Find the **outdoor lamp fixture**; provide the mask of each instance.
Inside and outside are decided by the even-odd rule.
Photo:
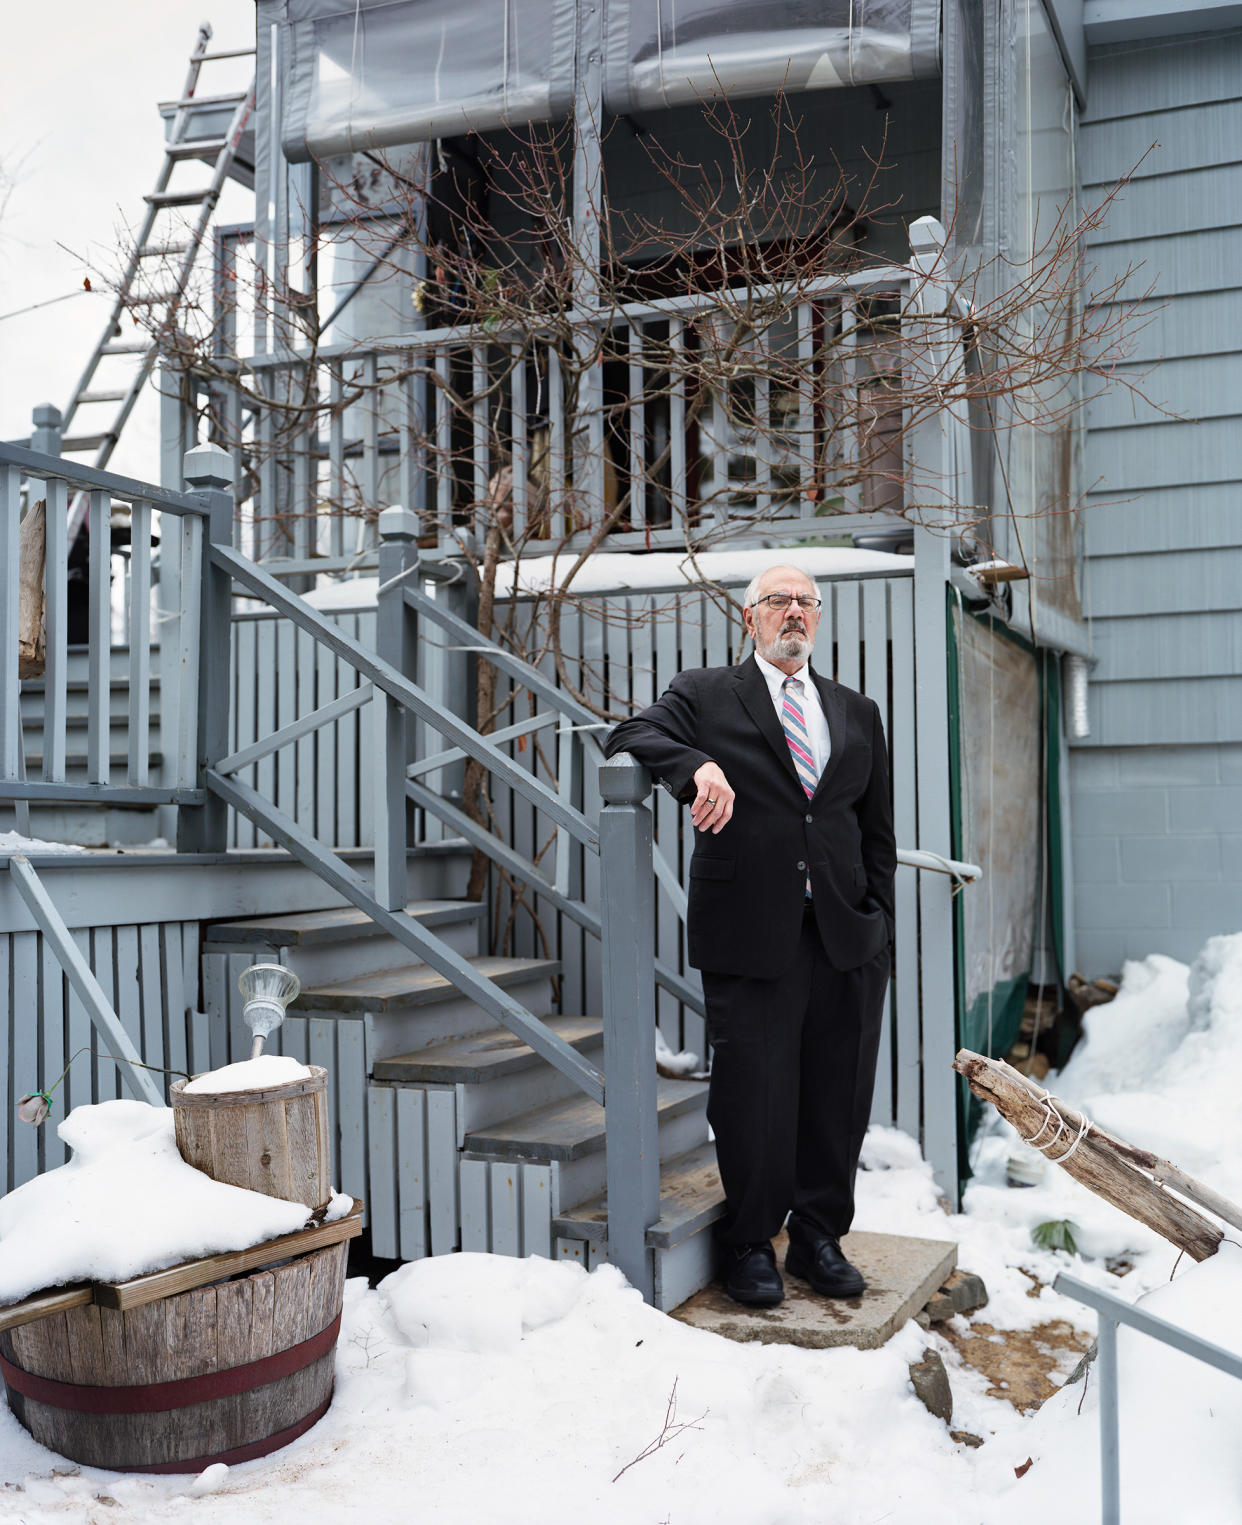
[[[253,1039],[250,1057],[254,1059],[261,1054],[267,1036],[283,1022],[287,1005],[299,994],[300,981],[292,971],[279,964],[259,963],[244,969],[238,977],[238,988],[244,1000],[243,1019],[252,1031]]]

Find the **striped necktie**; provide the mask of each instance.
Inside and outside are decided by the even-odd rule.
[[[781,715],[783,728],[797,774],[808,799],[814,795],[818,782],[818,774],[799,697],[802,687],[800,678],[789,676],[781,684]],[[808,902],[813,895],[809,871],[806,878],[805,892]]]
[[[814,796],[818,783],[818,776],[804,715],[800,702],[801,680],[793,676],[785,678],[781,686],[782,725],[798,777],[808,798]]]

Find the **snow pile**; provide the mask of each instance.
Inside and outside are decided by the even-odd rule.
[[[264,1090],[313,1078],[311,1069],[291,1057],[272,1054],[261,1054],[255,1058],[227,1065],[195,1077],[184,1086],[182,1094],[218,1094],[251,1090]]]
[[[25,855],[79,854],[85,852],[85,848],[78,845],[48,841],[27,837],[13,830],[13,832],[0,832],[0,856]]]
[[[304,1227],[308,1210],[302,1205],[217,1182],[184,1162],[176,1148],[172,1111],[128,1099],[75,1108],[56,1130],[74,1154],[67,1164],[34,1178],[0,1200],[0,1304],[8,1304],[47,1287],[82,1280],[123,1280],[193,1258],[244,1248]]]
[[[22,1525],[93,1519],[99,1494],[115,1499],[132,1525],[155,1525],[192,1500],[201,1525],[278,1525],[292,1514],[356,1525],[418,1513],[439,1525],[544,1525],[552,1489],[602,1525],[665,1521],[670,1525],[872,1525],[1042,1525],[1099,1519],[1098,1379],[1069,1387],[1029,1417],[988,1393],[988,1379],[962,1364],[947,1339],[909,1323],[880,1351],[816,1350],[726,1341],[653,1312],[609,1265],[588,1274],[574,1262],[456,1254],[406,1265],[370,1292],[361,1280],[347,1284],[334,1402],[325,1419],[293,1446],[264,1460],[211,1470],[199,1480],[109,1474],[71,1467],[35,1444],[0,1407],[0,1483],[19,1488]],[[990,1301],[972,1320],[1005,1334],[1062,1318],[1089,1332],[1095,1316],[1047,1285],[1063,1269],[1151,1310],[1242,1355],[1242,1251],[1230,1241],[1205,1264],[1177,1263],[1177,1251],[1084,1191],[1050,1164],[1039,1188],[1012,1191],[1002,1184],[1013,1130],[988,1126],[964,1215],[946,1215],[916,1143],[895,1129],[871,1128],[864,1146],[856,1228],[960,1241],[959,1263],[984,1276]],[[1136,1141],[1156,1148],[1237,1200],[1242,1138],[1234,1096],[1242,1062],[1242,937],[1214,939],[1191,970],[1155,956],[1127,966],[1118,1002],[1089,1013],[1087,1043],[1050,1087]],[[1124,1330],[1120,1342],[1123,1515],[1128,1525],[1242,1524],[1242,1384]],[[950,1367],[955,1427],[984,1438],[979,1450],[959,1445],[913,1396],[907,1369],[932,1344]],[[1064,1215],[1079,1221],[1093,1261],[1031,1247],[1032,1224]],[[131,1234],[140,1190],[111,1210]],[[1135,1268],[1118,1277],[1099,1258],[1127,1250]],[[31,1221],[23,1242],[38,1244]]]
[[[1182,1520],[1212,1525],[1235,1525],[1242,1517],[1242,1452],[1234,1439],[1242,1428],[1242,1382],[1134,1331],[1121,1328],[1117,1339],[1121,1475],[1121,1516],[1128,1525],[1162,1525]],[[1027,1425],[1023,1440],[1033,1464],[1023,1479],[1015,1479],[1008,1457],[981,1462],[980,1492],[997,1495],[989,1518],[1011,1525],[1047,1525],[1048,1520],[1098,1519],[1099,1479],[1099,1384],[1093,1369],[1084,1399],[1081,1383],[1064,1390],[1045,1403]],[[1242,1246],[1225,1242],[1215,1256],[1146,1295],[1140,1302],[1145,1311],[1242,1356]]]
[[[1085,1038],[1061,1073],[1049,1077],[1046,1086],[1109,1131],[1172,1162],[1235,1202],[1242,1202],[1242,1110],[1237,1103],[1237,1078],[1242,1072],[1242,933],[1210,939],[1191,968],[1158,954],[1125,964],[1120,992],[1112,1003],[1090,1009],[1084,1019]],[[1068,1218],[1078,1226],[1078,1248],[1097,1261],[1122,1255],[1134,1263],[1131,1295],[1166,1280],[1176,1254],[1162,1238],[1108,1204],[1049,1163],[1038,1187],[1017,1191],[1005,1188],[1005,1162],[1019,1140],[1015,1130],[993,1113],[973,1152],[974,1177],[964,1196],[966,1214],[1018,1239],[1043,1221]]]
[[[657,1027],[655,1035],[655,1055],[657,1064],[665,1074],[676,1075],[692,1075],[700,1070],[700,1060],[698,1054],[692,1051],[686,1050],[674,1053]]]

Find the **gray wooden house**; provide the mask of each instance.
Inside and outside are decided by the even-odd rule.
[[[671,1307],[708,1279],[718,1197],[701,1080],[656,1075],[653,1040],[704,1053],[700,992],[683,950],[685,844],[676,808],[624,759],[604,766],[597,741],[609,718],[651,700],[681,666],[736,659],[742,634],[735,601],[759,555],[816,558],[826,603],[817,661],[880,702],[892,744],[899,867],[897,953],[874,1117],[918,1137],[951,1199],[965,1164],[954,1050],[1007,1046],[1028,987],[1227,928],[1220,816],[1230,785],[1229,593],[1218,545],[1230,477],[1230,423],[1122,417],[1112,392],[1081,400],[1063,375],[1036,428],[1019,391],[969,393],[972,334],[1002,268],[1033,269],[1051,223],[1131,167],[1156,106],[1179,144],[1165,170],[1150,156],[1092,237],[1096,263],[1124,269],[1143,240],[1160,245],[1166,305],[1126,358],[1224,410],[1229,390],[1206,379],[1229,326],[1207,319],[1225,286],[1228,197],[1190,183],[1228,153],[1230,35],[1161,40],[1151,4],[871,0],[846,6],[682,5],[675,23],[653,2],[257,0],[255,104],[188,97],[169,114],[180,160],[215,162],[232,133],[231,171],[255,181],[255,225],[215,231],[213,301],[174,309],[143,354],[163,394],[163,457],[140,482],[74,460],[99,440],[61,439],[52,409],[28,441],[0,447],[0,793],[23,832],[123,849],[40,859],[0,877],[0,1039],[12,1097],[51,1081],[73,1052],[64,1105],[124,1093],[123,1052],[195,1070],[242,1054],[234,976],[257,955],[288,961],[303,981],[279,1042],[332,1071],[337,1180],[367,1199],[373,1252],[405,1259],[462,1248],[614,1259],[658,1306]],[[41,676],[18,678],[19,522],[46,503],[46,648]],[[701,213],[730,177],[741,199],[738,144],[767,179],[754,207],[798,212],[730,243]],[[0,1133],[0,1181],[10,1187],[65,1158],[56,1135],[13,1123]],[[945,388],[943,407],[884,411],[888,347]],[[712,372],[711,336],[744,309],[749,348],[738,392]],[[843,426],[797,387],[798,375],[826,377],[848,403]],[[70,626],[72,527],[87,548],[80,628]],[[828,169],[846,189],[830,218],[806,186]],[[861,212],[848,198],[880,166],[883,187]],[[491,779],[484,813],[462,799],[480,768]],[[1132,502],[1071,513],[1082,490]],[[565,597],[563,568],[589,551],[588,571]],[[562,214],[556,248],[538,230],[551,204]],[[494,617],[479,629],[480,569]]]

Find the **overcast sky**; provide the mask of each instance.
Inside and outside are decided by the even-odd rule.
[[[31,406],[49,400],[63,409],[108,315],[107,297],[83,294],[14,318],[4,315],[80,290],[91,265],[112,271],[126,227],[137,227],[162,164],[162,125],[157,103],[179,97],[200,22],[213,25],[213,48],[253,45],[254,0],[124,0],[120,5],[84,0],[52,0],[40,5],[11,0],[4,8],[4,44],[0,51],[0,165],[13,182],[0,214],[0,440],[29,434]],[[158,470],[154,408],[148,407],[132,423],[112,464],[123,472],[152,478]],[[200,84],[203,94],[238,88],[249,76],[250,60],[206,65]],[[223,221],[250,220],[253,198],[235,186],[221,206]],[[175,184],[191,184],[187,167]]]

